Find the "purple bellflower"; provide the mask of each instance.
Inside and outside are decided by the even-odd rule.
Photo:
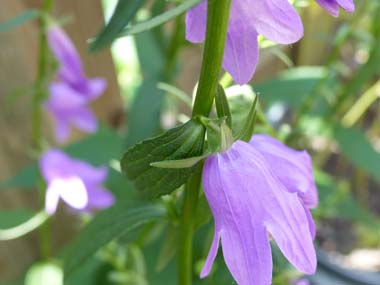
[[[67,140],[70,134],[70,126],[72,125],[85,132],[91,133],[97,130],[97,122],[88,105],[92,101],[98,98],[104,91],[106,87],[106,81],[101,78],[89,79],[85,76],[82,64],[78,53],[73,44],[64,31],[58,26],[53,26],[48,29],[47,37],[50,48],[58,61],[59,67],[57,77],[58,81],[50,83],[49,91],[50,95],[45,104],[45,108],[52,115],[56,127],[55,132],[57,141],[61,143]]]
[[[264,136],[253,136],[251,143],[236,141],[227,151],[213,155],[207,158],[203,172],[203,181],[204,191],[215,220],[215,230],[213,242],[201,274],[202,278],[208,275],[217,254],[220,240],[225,261],[232,275],[239,285],[270,285],[272,277],[272,260],[269,236],[273,237],[283,254],[297,269],[306,274],[314,274],[316,267],[316,257],[313,241],[315,229],[313,220],[308,208],[316,206],[317,196],[312,179],[310,161],[306,153],[297,152],[286,147],[274,140]]]
[[[39,162],[39,167],[43,177],[47,183],[46,197],[45,202],[45,209],[48,214],[54,214],[57,208],[60,198],[71,208],[76,211],[88,212],[97,209],[101,209],[109,207],[114,203],[114,196],[102,186],[107,177],[108,172],[106,167],[102,167],[96,168],[82,161],[73,159],[61,151],[52,149],[44,153]]]
[[[260,34],[277,43],[284,44],[290,44],[299,40],[303,35],[303,27],[302,22],[298,14],[291,4],[286,0],[233,0],[231,8],[223,65],[224,69],[229,72],[236,82],[240,84],[245,84],[251,79],[255,71],[257,65],[259,52],[258,41],[258,35]],[[200,43],[204,41],[205,37],[207,17],[207,1],[205,0],[190,10],[186,16],[186,37],[188,41],[195,43]]]
[[[335,17],[339,16],[339,12],[340,8],[346,9],[345,10],[350,13],[353,13],[355,9],[355,5],[353,1],[354,0],[316,0],[325,10],[333,16]]]

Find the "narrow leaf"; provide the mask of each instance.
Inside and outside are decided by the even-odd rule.
[[[255,98],[253,102],[250,110],[245,122],[245,124],[243,127],[236,136],[236,139],[246,141],[248,142],[251,138],[252,134],[253,134],[256,120],[256,109],[258,100],[258,96],[255,96]]]
[[[227,124],[231,129],[232,125],[232,118],[230,109],[226,94],[223,87],[220,85],[218,85],[217,92],[216,91],[215,101],[217,112],[217,114],[219,118],[226,117],[226,122]]]
[[[165,169],[152,167],[151,163],[168,160],[179,160],[201,155],[203,148],[203,143],[205,130],[203,126],[197,122],[191,120],[187,123],[169,131],[158,137],[146,140],[128,149],[121,161],[122,170],[134,183],[137,190],[146,198],[151,198],[170,193],[185,183],[196,167],[181,169]]]
[[[99,249],[111,241],[119,237],[130,233],[139,227],[145,224],[161,218],[165,216],[165,209],[160,205],[153,204],[147,205],[141,205],[132,207],[128,207],[125,203],[119,203],[113,207],[97,215],[76,237],[69,245],[64,252],[64,265],[65,277],[67,277],[77,269],[82,267],[80,266]]]
[[[39,17],[40,13],[36,10],[27,10],[25,11],[19,15],[7,21],[3,22],[0,23],[0,32],[7,32],[15,28]]]
[[[112,43],[112,42],[118,35],[128,24],[134,17],[137,12],[142,6],[146,1],[144,0],[119,0],[116,7],[114,12],[109,22],[101,31],[97,36],[93,43],[91,44],[90,49],[92,51],[97,51],[103,48]]]
[[[152,29],[165,23],[179,16],[188,10],[201,2],[203,0],[188,0],[174,8],[170,10],[148,20],[137,24],[131,27],[124,29],[119,35],[120,38],[125,36],[137,34]]]

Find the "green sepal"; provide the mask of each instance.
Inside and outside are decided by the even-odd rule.
[[[233,127],[232,126],[232,117],[227,97],[223,87],[219,84],[217,90],[215,97],[215,103],[218,117],[221,118],[225,117],[226,118],[226,122],[229,128]]]
[[[154,167],[161,168],[172,169],[176,169],[187,168],[195,166],[199,162],[207,157],[207,155],[201,155],[203,156],[198,156],[184,159],[176,160],[167,160],[155,162],[151,163],[150,165]]]
[[[258,96],[256,95],[246,119],[243,128],[235,135],[235,139],[244,141],[248,142],[251,138],[254,132],[255,125],[256,121],[257,109],[256,111],[258,100]]]
[[[184,168],[177,168],[167,169],[155,167],[151,165],[153,163],[166,161],[181,160],[202,155],[205,131],[205,127],[195,120],[191,120],[185,124],[171,130],[155,138],[149,139],[135,145],[127,150],[121,161],[122,171],[133,181],[136,188],[141,195],[146,198],[153,198],[170,193],[185,183],[193,172],[196,166]]]
[[[232,145],[234,141],[230,127],[226,124],[226,117],[214,119],[203,117],[198,118],[206,128],[207,132],[207,152],[205,153],[212,154],[218,152],[222,152],[228,149]]]

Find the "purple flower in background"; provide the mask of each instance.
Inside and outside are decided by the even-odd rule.
[[[70,136],[70,126],[74,126],[83,131],[90,133],[96,131],[97,127],[97,122],[95,117],[88,106],[90,102],[98,98],[104,91],[106,87],[106,80],[99,78],[89,79],[85,76],[79,55],[73,44],[63,30],[57,26],[53,26],[49,28],[47,35],[49,45],[59,64],[58,76],[57,77],[58,81],[50,84],[49,91],[50,95],[45,104],[45,108],[53,117],[55,124],[55,135],[58,142],[62,143]]]
[[[114,202],[114,198],[112,194],[102,186],[107,177],[108,172],[106,167],[102,167],[96,168],[82,161],[73,159],[61,151],[53,149],[44,153],[39,162],[39,167],[43,177],[47,183],[45,206],[46,212],[50,214],[54,214],[57,208],[60,198],[74,210],[87,212],[96,209],[102,209],[111,206]]]
[[[336,17],[339,16],[339,12],[340,8],[346,9],[345,10],[350,13],[353,13],[355,9],[355,5],[353,1],[354,0],[316,0],[327,12]]]
[[[250,144],[237,140],[228,151],[208,157],[205,163],[203,174],[203,181],[204,191],[215,220],[215,230],[213,242],[205,264],[200,277],[206,277],[210,271],[218,250],[220,239],[222,244],[224,259],[232,275],[239,285],[270,285],[272,277],[272,259],[269,238],[269,234],[273,237],[283,254],[297,269],[306,274],[314,274],[316,267],[316,256],[313,244],[313,234],[310,230],[310,223],[311,215],[303,204],[299,190],[304,188],[298,185],[298,181],[303,181],[302,177],[289,181],[284,181],[277,174],[277,165],[272,165],[274,157],[267,156],[263,147],[260,151]],[[283,162],[282,169],[289,173],[288,167],[294,167],[294,163],[291,158],[288,166]],[[305,174],[296,169],[292,175],[296,176]],[[292,185],[297,189],[286,189]],[[281,162],[281,153],[277,159]],[[290,151],[285,147],[284,152]]]
[[[237,83],[244,84],[248,82],[252,77],[255,71],[258,60],[259,49],[258,46],[258,35],[260,34],[273,41],[282,44],[289,44],[298,41],[303,35],[303,27],[301,19],[291,4],[286,0],[233,0],[231,8],[223,66],[225,70],[229,72]],[[186,21],[186,37],[190,42],[197,43],[203,42],[205,37],[207,16],[207,2],[206,0],[187,12]]]
[[[47,111],[49,111],[53,118],[55,125],[55,136],[58,142],[62,143],[66,141],[70,134],[70,126],[74,126],[83,131],[88,133],[95,132],[97,128],[97,120],[88,106],[88,99],[84,98],[82,95],[71,88],[67,84],[60,82],[50,83],[49,92],[50,90],[50,96],[44,105]]]
[[[106,81],[102,78],[88,79],[85,74],[83,68],[80,57],[75,47],[65,32],[58,26],[54,25],[48,29],[47,36],[49,46],[59,63],[58,77],[59,81],[63,82],[87,99],[93,100],[99,97],[104,91],[106,87]]]

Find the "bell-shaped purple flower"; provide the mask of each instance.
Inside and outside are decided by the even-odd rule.
[[[272,277],[272,260],[269,235],[273,237],[283,254],[297,269],[307,274],[314,274],[316,267],[316,256],[313,244],[313,236],[310,230],[309,218],[304,206],[296,191],[288,191],[277,175],[276,166],[272,167],[264,155],[250,144],[238,140],[227,151],[208,157],[205,163],[203,174],[203,181],[204,191],[215,220],[215,232],[213,242],[200,277],[208,276],[217,253],[220,240],[222,244],[224,258],[228,268],[239,285],[270,285]]]
[[[259,49],[258,46],[258,35],[260,34],[273,41],[282,44],[290,44],[299,40],[303,35],[303,27],[301,19],[291,4],[286,0],[233,0],[231,8],[223,66],[225,70],[229,72],[237,83],[244,84],[248,82],[252,77],[255,71],[258,60]],[[207,16],[207,2],[206,0],[187,12],[186,21],[186,37],[190,42],[197,43],[203,42],[205,37]]]
[[[114,198],[112,194],[102,186],[107,177],[108,172],[106,167],[102,167],[96,168],[82,161],[73,159],[61,151],[53,149],[44,153],[39,162],[39,167],[43,177],[47,183],[45,206],[46,212],[50,214],[54,214],[57,208],[60,198],[71,208],[77,211],[82,211],[86,212],[96,209],[102,209],[111,206],[114,202]]]
[[[50,95],[45,104],[45,108],[53,117],[55,124],[55,135],[58,142],[62,143],[67,140],[70,134],[70,127],[74,126],[83,131],[90,133],[96,131],[97,127],[97,122],[95,117],[88,106],[90,102],[99,97],[104,91],[106,87],[106,81],[101,78],[89,79],[85,76],[82,64],[78,53],[73,44],[63,30],[58,26],[53,26],[48,29],[47,36],[49,45],[58,62],[59,66],[57,78],[58,81],[50,83],[49,91]]]
[[[98,98],[104,91],[106,87],[106,81],[102,78],[88,79],[85,75],[80,57],[75,47],[63,29],[56,25],[49,27],[47,34],[48,43],[51,50],[58,61],[59,66],[58,73],[58,80],[65,83],[85,98],[91,100]]]
[[[339,16],[340,7],[341,8],[342,8],[348,12],[353,13],[355,9],[355,5],[353,0],[316,0],[328,13],[335,17]]]

